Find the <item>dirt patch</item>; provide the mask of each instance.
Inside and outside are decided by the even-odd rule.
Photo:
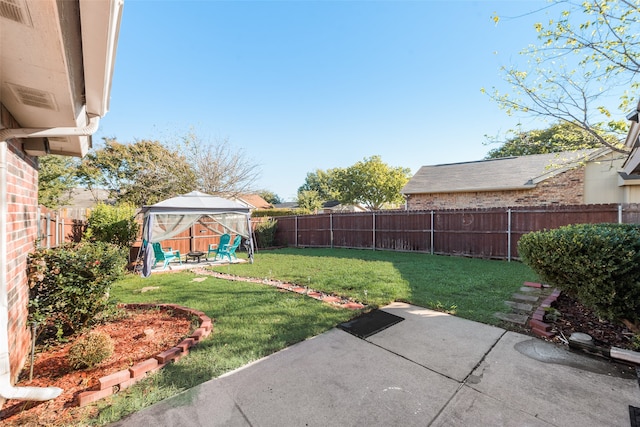
[[[562,292],[552,307],[559,312],[554,316],[554,311],[550,311],[545,317],[545,322],[552,325],[552,331],[557,334],[553,340],[561,343],[563,339],[568,339],[572,333],[577,332],[585,333],[591,336],[594,340],[594,344],[605,347],[609,347],[614,346],[620,348],[632,350],[639,350],[633,348],[633,340],[634,334],[627,328],[623,325],[598,318],[592,311],[573,298]]]
[[[68,425],[95,411],[95,407],[89,406],[82,408],[77,407],[77,395],[95,386],[99,378],[129,367],[139,362],[146,360],[175,345],[191,332],[191,320],[188,316],[161,309],[128,311],[130,316],[92,328],[96,332],[104,332],[110,335],[115,344],[114,355],[93,369],[85,370],[73,370],[66,361],[66,356],[73,341],[52,347],[38,349],[33,368],[33,380],[29,381],[29,365],[24,369],[16,386],[38,386],[42,387],[55,386],[65,390],[58,398],[44,402],[31,402],[8,400],[0,413],[0,423],[4,426],[55,426]]]

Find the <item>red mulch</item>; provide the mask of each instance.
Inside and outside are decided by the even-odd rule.
[[[130,316],[95,327],[92,331],[109,333],[115,344],[114,354],[95,368],[86,370],[73,370],[67,362],[66,356],[73,341],[53,347],[44,348],[37,351],[33,372],[33,380],[29,381],[29,365],[25,367],[16,386],[55,386],[64,389],[63,393],[55,399],[44,402],[31,402],[8,400],[0,412],[0,426],[58,426],[67,425],[95,411],[95,406],[91,405],[79,409],[76,399],[78,394],[94,386],[100,377],[125,369],[137,363],[150,358],[180,342],[191,330],[191,320],[186,316],[162,310],[154,310],[131,311]]]

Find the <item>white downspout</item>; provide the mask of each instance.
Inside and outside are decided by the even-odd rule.
[[[40,401],[49,400],[55,398],[61,394],[63,390],[57,387],[16,387],[11,384],[10,362],[9,355],[8,318],[7,273],[7,218],[8,214],[7,193],[7,143],[4,136],[0,136],[0,398],[8,399],[31,400]],[[1,130],[0,135],[4,134]]]

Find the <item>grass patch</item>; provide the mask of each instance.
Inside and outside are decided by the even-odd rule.
[[[261,251],[256,254],[254,264],[238,264],[215,267],[214,270],[241,276],[279,280],[306,286],[322,291],[349,297],[365,303],[380,306],[396,301],[404,301],[424,307],[454,312],[457,316],[489,324],[500,324],[499,320],[493,317],[493,313],[504,310],[504,301],[520,288],[524,281],[537,281],[537,275],[523,263],[424,254],[350,249],[303,249],[287,248],[270,251]]]

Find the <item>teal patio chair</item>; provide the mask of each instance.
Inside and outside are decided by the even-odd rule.
[[[211,254],[215,254],[214,260],[214,262],[217,257],[221,249],[228,245],[231,239],[230,235],[227,233],[220,235],[220,239],[218,245],[212,244],[209,245],[207,253],[207,259]]]
[[[239,246],[242,240],[242,236],[237,235],[234,239],[232,244],[224,247],[219,247],[216,256],[220,255],[223,260],[225,256],[229,258],[229,262],[232,262],[232,257],[237,260],[236,253],[235,255],[236,250]]]
[[[171,250],[171,247],[167,250],[162,249],[160,243],[152,243],[154,254],[155,260],[153,266],[154,268],[158,262],[163,262],[163,270],[167,267],[170,261],[174,260],[178,260],[181,265],[181,256],[179,250]]]

